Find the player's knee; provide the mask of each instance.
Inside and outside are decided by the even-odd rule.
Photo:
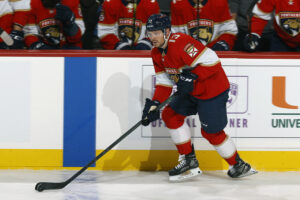
[[[167,127],[167,128],[172,129],[176,129],[182,126],[183,125],[185,116],[178,114],[169,106],[168,106],[163,110],[162,114],[162,118],[165,123]]]
[[[201,133],[203,137],[209,141],[209,143],[213,145],[217,145],[222,144],[222,143],[226,138],[227,137],[224,131],[223,130],[216,133],[207,133],[205,130],[201,129]]]

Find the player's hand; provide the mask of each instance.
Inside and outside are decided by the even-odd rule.
[[[56,49],[48,45],[43,42],[39,41],[37,41],[30,45],[29,49],[36,50],[45,50]]]
[[[228,43],[226,41],[222,40],[221,40],[217,42],[212,46],[212,50],[217,51],[228,51],[230,49]]]
[[[69,7],[66,6],[59,3],[57,4],[56,5],[56,14],[55,19],[59,20],[65,25],[71,24],[74,23],[75,19],[75,15],[74,14]]]
[[[143,40],[138,41],[137,45],[135,46],[135,50],[151,50],[152,48],[152,44],[150,40],[146,39],[141,39]]]
[[[66,35],[71,36],[75,36],[79,29],[80,28],[76,25],[75,20],[75,16],[71,9],[68,7],[59,3],[57,4],[56,5],[56,14],[55,19],[56,19],[62,22],[63,26],[63,31]]]
[[[24,35],[23,31],[13,30],[10,34],[10,35],[14,42],[12,46],[8,47],[11,49],[23,49],[24,47]]]
[[[179,79],[177,83],[177,91],[180,96],[183,96],[188,94],[192,92],[194,88],[194,82],[198,77],[197,75],[193,73],[188,70],[183,70],[183,72],[179,75]]]
[[[148,126],[150,123],[151,122],[156,120],[160,118],[160,112],[159,110],[155,110],[160,104],[160,102],[154,100],[154,101],[148,98],[146,98],[145,106],[144,107],[142,117],[142,125],[144,126]]]
[[[244,39],[243,42],[244,49],[249,52],[253,52],[256,51],[257,48],[259,44],[260,40],[260,36],[256,34],[247,34]]]
[[[122,37],[120,41],[116,44],[115,49],[116,50],[131,50],[132,48],[131,49],[132,44],[132,40],[130,40],[130,39],[126,37]]]
[[[0,42],[0,49],[9,49],[7,45],[3,42]]]

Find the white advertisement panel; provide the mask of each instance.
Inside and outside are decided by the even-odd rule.
[[[228,114],[228,124],[225,130],[235,141],[239,149],[272,150],[296,150],[300,149],[300,119],[299,104],[300,90],[296,89],[299,81],[297,74],[300,74],[300,60],[294,59],[290,60],[270,59],[221,59],[225,71],[230,82],[230,97],[227,104]],[[97,121],[97,149],[104,149],[140,120],[141,115],[145,98],[151,98],[154,90],[155,81],[153,68],[151,58],[98,58],[98,74]],[[148,127],[139,127],[115,148],[119,149],[174,149],[168,132],[162,120],[155,121]],[[211,149],[211,146],[201,137],[199,120],[197,115],[186,118],[186,123],[190,126],[195,145],[197,149]]]
[[[0,57],[0,95],[1,100],[0,109],[0,119],[1,123],[0,130],[0,149],[62,149],[63,137],[63,102],[64,58],[46,57]]]

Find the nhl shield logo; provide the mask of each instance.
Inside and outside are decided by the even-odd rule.
[[[230,86],[229,97],[227,101],[227,105],[226,103],[227,108],[228,108],[233,105],[236,100],[237,100],[238,92],[238,84],[232,83],[230,83]]]

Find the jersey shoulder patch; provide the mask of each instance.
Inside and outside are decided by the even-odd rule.
[[[183,50],[191,57],[193,58],[194,57],[199,53],[199,49],[198,49],[193,45],[195,44],[189,43],[187,44],[186,44]]]

